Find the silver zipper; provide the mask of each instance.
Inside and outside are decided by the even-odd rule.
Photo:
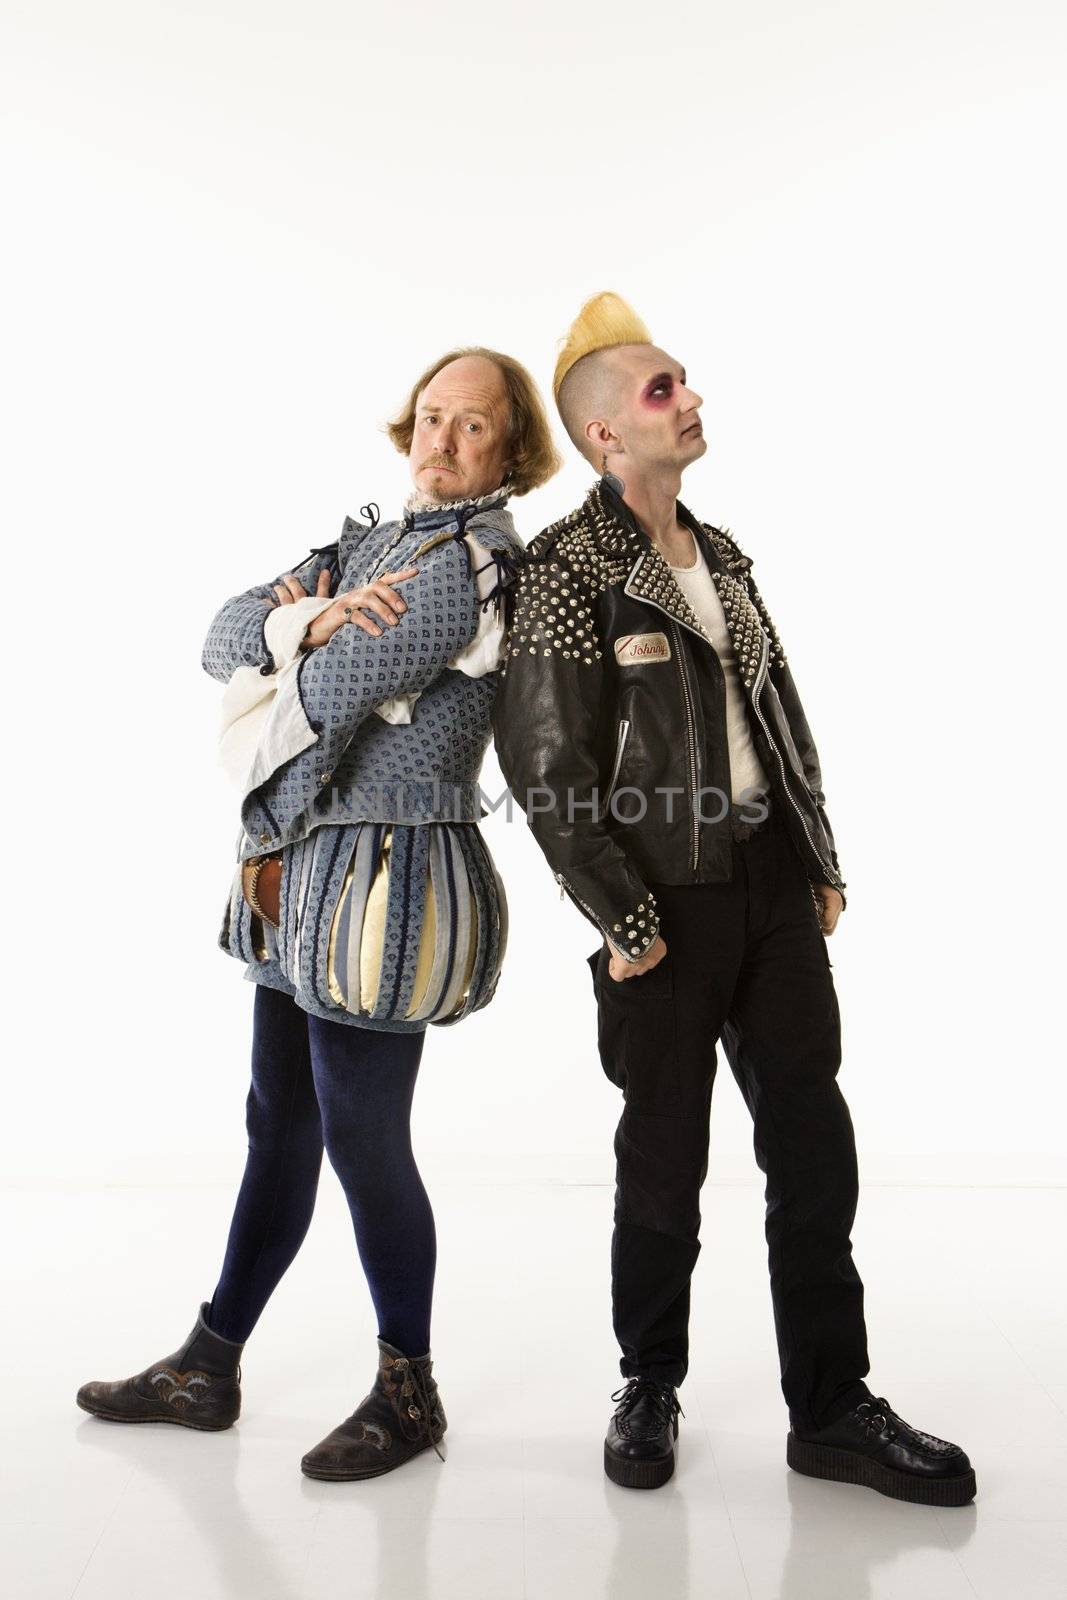
[[[690,820],[692,847],[691,856],[691,871],[696,872],[699,862],[699,835],[697,821],[697,790],[696,731],[687,672],[682,656],[677,624],[672,621],[676,647],[675,655],[681,680],[686,718],[686,738],[690,783]]]
[[[788,785],[783,757],[773,737],[759,704],[759,696],[767,675],[768,656],[769,652],[768,639],[763,635],[761,660],[752,694],[752,705],[769,744],[776,757],[781,775],[783,790],[799,817],[816,859],[830,882],[840,882],[840,876],[823,857],[813,837],[808,820],[799,806]]]
[[[555,876],[560,885],[560,897],[562,901],[564,888],[575,903],[588,915],[595,925],[603,931],[602,925],[593,910],[583,901],[563,874],[556,872]]]
[[[607,811],[617,783],[630,726],[630,719],[621,719],[619,724],[616,755],[613,769],[603,803],[603,811]]]

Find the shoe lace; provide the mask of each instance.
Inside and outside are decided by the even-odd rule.
[[[624,1418],[642,1398],[647,1397],[657,1421],[665,1428],[672,1426],[677,1415],[686,1415],[679,1402],[673,1385],[644,1376],[629,1378],[627,1383],[611,1395],[612,1400],[618,1402],[615,1415],[619,1418]]]
[[[406,1399],[406,1415],[420,1424],[420,1431],[425,1432],[439,1458],[445,1460],[433,1427],[433,1400],[430,1393],[425,1369],[407,1357],[400,1357],[395,1361],[393,1370],[403,1375],[397,1406],[403,1406]],[[422,1403],[418,1406],[409,1397],[414,1393]]]

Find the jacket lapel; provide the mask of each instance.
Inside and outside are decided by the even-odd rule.
[[[654,606],[709,643],[711,639],[676,581],[669,565],[655,546],[648,542],[648,548],[639,552],[623,585],[624,592],[629,596]]]
[[[628,596],[653,606],[708,643],[712,642],[661,553],[637,523],[620,497],[613,493],[602,477],[591,489],[587,503],[596,536],[611,552],[629,562],[629,570],[623,584],[623,590]],[[688,514],[685,518],[699,539],[699,525]],[[704,550],[711,566],[714,560],[705,541]]]
[[[634,519],[620,497],[601,478],[590,492],[588,504],[595,535],[614,553],[632,561],[622,588],[628,596],[653,606],[714,647],[714,643],[690,605],[669,564]],[[764,607],[750,596],[748,572],[752,562],[724,531],[701,523],[678,501],[678,517],[690,527],[704,555],[717,590],[745,687],[751,687],[759,669],[766,634],[773,654],[780,647]]]

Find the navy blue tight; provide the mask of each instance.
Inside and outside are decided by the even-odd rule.
[[[411,1356],[427,1352],[437,1243],[433,1213],[411,1149],[409,1113],[426,1033],[389,1033],[321,1019],[304,1011],[285,992],[257,983],[253,1019],[252,1079],[246,1105],[248,1156],[229,1233],[223,1268],[206,1316],[211,1328],[225,1338],[246,1341],[273,1291],[301,1247],[313,1214],[324,1147],[344,1189],[382,1338]]]

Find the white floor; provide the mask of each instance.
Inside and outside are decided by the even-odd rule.
[[[693,1347],[677,1475],[663,1490],[642,1494],[616,1489],[601,1473],[601,1440],[619,1380],[606,1300],[611,1188],[601,1183],[491,1183],[430,1173],[441,1249],[433,1355],[450,1421],[446,1465],[431,1453],[373,1484],[329,1485],[302,1477],[299,1456],[355,1406],[373,1378],[374,1330],[336,1181],[325,1168],[315,1226],[244,1352],[244,1414],[234,1429],[211,1436],[172,1426],[106,1424],[77,1410],[73,1394],[85,1378],[124,1376],[174,1349],[215,1284],[232,1195],[230,1186],[6,1191],[9,1309],[4,1324],[3,1600],[326,1600],[446,1600],[580,1600],[699,1596],[753,1600],[1038,1600],[1067,1593],[1067,1320],[1056,1294],[1066,1220],[1063,1190],[864,1186],[853,1243],[866,1286],[872,1384],[911,1422],[964,1445],[977,1468],[977,1502],[955,1512],[909,1507],[863,1489],[802,1479],[784,1464],[786,1416],[778,1384],[757,1182],[705,1188],[705,1243],[694,1286]]]

